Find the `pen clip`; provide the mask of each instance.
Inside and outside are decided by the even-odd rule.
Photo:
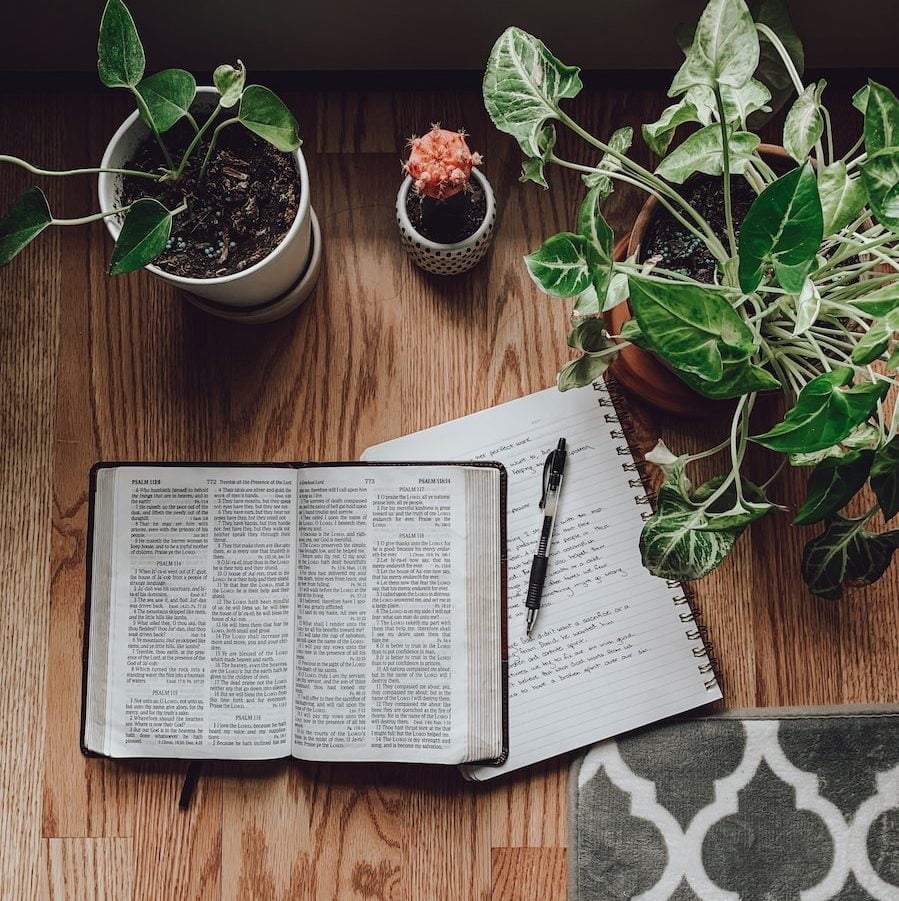
[[[550,469],[555,455],[555,451],[551,451],[547,457],[544,464],[542,480],[542,488],[541,497],[539,503],[539,508],[544,509],[546,501],[546,496],[549,484],[549,479]]]

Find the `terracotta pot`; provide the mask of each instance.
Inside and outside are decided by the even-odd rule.
[[[651,405],[666,412],[693,417],[714,417],[726,415],[733,405],[733,401],[716,401],[703,397],[687,386],[667,363],[651,353],[630,345],[622,349],[611,370],[621,385]],[[650,196],[644,204],[630,233],[618,241],[614,249],[614,260],[621,261],[638,253],[647,229],[659,205],[656,197]],[[633,317],[628,301],[605,313],[607,327],[612,334],[619,334],[623,323]],[[760,144],[759,152],[776,163],[782,161],[791,165],[796,165],[783,148],[775,145]]]

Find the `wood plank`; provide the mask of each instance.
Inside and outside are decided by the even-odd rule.
[[[125,901],[132,898],[133,880],[133,864],[132,841],[127,838],[66,838],[43,840],[45,880],[44,897],[49,901]]]
[[[518,901],[563,901],[567,896],[567,851],[563,848],[493,848],[493,888],[491,898],[495,901],[514,898]]]

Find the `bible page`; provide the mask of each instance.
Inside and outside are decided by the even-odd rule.
[[[113,540],[106,707],[107,745],[103,752],[119,757],[146,756],[255,759],[286,756],[290,754],[295,544],[295,471],[289,468],[252,467],[125,466],[105,471],[114,473],[114,517],[111,536],[95,536],[95,540]]]
[[[562,393],[553,388],[423,431],[367,449],[362,458],[370,461],[415,458],[497,460],[506,466],[508,477],[509,756],[503,767],[463,767],[468,778],[487,779],[720,698],[718,686],[704,671],[707,664],[694,624],[680,621],[687,605],[678,605],[680,593],[642,567],[638,543],[643,523],[636,501],[643,492],[635,473],[623,468],[630,458],[606,394],[589,387]],[[525,638],[525,601],[531,562],[543,519],[539,507],[544,459],[564,436],[569,450],[540,614],[530,640]]]
[[[297,511],[298,518],[295,721],[294,756],[305,759],[337,761],[390,761],[459,763],[466,754],[466,648],[465,473],[461,467],[407,466],[352,466],[312,466],[298,470]]]

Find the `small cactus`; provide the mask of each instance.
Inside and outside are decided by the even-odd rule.
[[[403,167],[406,173],[413,178],[415,189],[419,196],[442,200],[452,197],[468,187],[473,167],[480,165],[483,159],[479,153],[470,151],[463,132],[456,132],[440,128],[439,124],[434,124],[429,132],[421,137],[414,137],[409,140],[410,154]]]

